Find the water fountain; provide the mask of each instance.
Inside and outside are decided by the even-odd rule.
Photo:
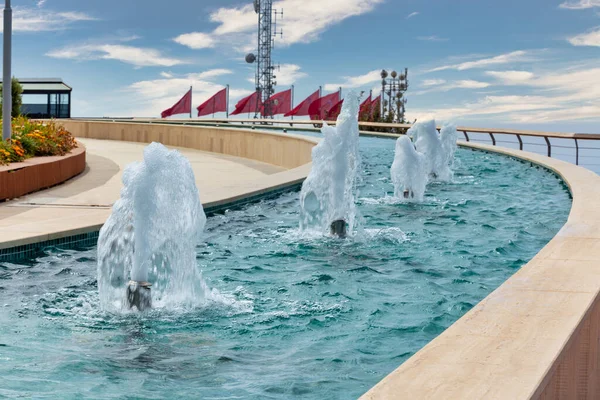
[[[406,136],[401,136],[396,140],[395,151],[395,157],[390,171],[392,180],[394,187],[394,197],[404,199],[410,201],[422,201],[428,180],[427,163],[426,157],[421,153],[417,152],[410,138]]]
[[[98,282],[101,304],[104,309],[135,309],[142,311],[154,305],[163,306],[174,305],[189,306],[202,301],[207,289],[197,265],[195,248],[203,231],[206,220],[195,182],[194,173],[188,160],[176,151],[170,151],[159,143],[152,143],[144,149],[144,161],[128,165],[123,174],[123,187],[120,198],[114,205],[112,213],[100,232],[98,243]]]
[[[322,141],[312,149],[312,170],[303,184],[300,196],[301,213],[300,220],[301,230],[316,229],[324,233],[329,231],[332,236],[345,237],[347,233],[353,231],[356,217],[355,202],[355,195],[357,172],[360,161],[358,149],[359,130],[358,124],[359,99],[356,93],[350,92],[345,99],[335,127],[328,126],[325,122],[322,131],[324,137]]]
[[[451,180],[453,175],[450,165],[451,163],[449,157],[451,150],[453,155],[454,150],[450,145],[451,135],[447,135],[449,144],[444,145],[437,131],[435,121],[432,120],[428,121],[415,123],[408,131],[407,134],[412,137],[417,151],[424,154],[426,158],[426,168],[429,175],[433,180],[442,181],[446,182]],[[447,132],[450,132],[450,127]]]
[[[447,124],[441,127],[440,134],[440,139],[442,143],[442,146],[446,160],[446,164],[448,165],[451,171],[454,163],[454,156],[457,148],[457,144],[458,134],[455,125],[451,124]]]

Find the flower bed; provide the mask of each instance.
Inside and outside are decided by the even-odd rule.
[[[64,155],[78,146],[75,139],[64,127],[55,121],[46,122],[30,120],[24,117],[18,117],[13,119],[12,124],[12,138],[6,141],[0,141],[0,165],[5,165],[12,162],[20,162],[31,157]]]

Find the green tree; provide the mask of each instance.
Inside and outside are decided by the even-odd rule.
[[[13,118],[21,115],[22,98],[23,88],[17,79],[17,78],[13,77],[11,81],[12,105],[12,109],[11,114]],[[2,85],[0,85],[0,109],[2,106]]]

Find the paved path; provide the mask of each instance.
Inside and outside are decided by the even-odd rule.
[[[0,242],[9,239],[13,246],[20,239],[37,237],[41,240],[54,239],[53,234],[57,231],[84,229],[93,224],[101,226],[110,214],[112,204],[118,199],[122,185],[121,177],[124,167],[131,162],[142,160],[145,144],[128,142],[88,139],[77,139],[87,147],[87,163],[86,170],[78,176],[59,186],[22,197],[6,203],[0,203]],[[177,149],[189,159],[195,174],[196,182],[203,202],[213,199],[217,193],[222,193],[222,188],[246,184],[261,178],[283,171],[283,168],[247,159],[183,148]]]

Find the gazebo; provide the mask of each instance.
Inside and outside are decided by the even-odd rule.
[[[41,119],[56,118],[71,118],[71,94],[72,88],[66,84],[59,78],[24,78],[18,80],[23,88],[23,100],[21,109],[21,113],[31,118]]]

